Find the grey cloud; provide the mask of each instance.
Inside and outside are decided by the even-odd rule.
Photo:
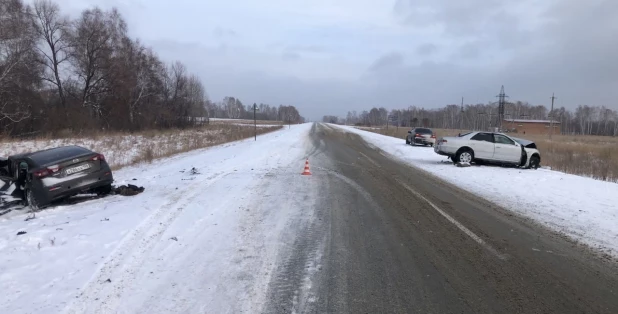
[[[285,60],[297,60],[301,58],[300,54],[295,52],[287,51],[282,54],[282,58]]]
[[[394,52],[389,54],[382,56],[375,61],[369,68],[369,72],[376,72],[392,70],[396,70],[404,66],[404,60],[403,56],[399,53]]]
[[[319,53],[327,51],[325,50],[327,49],[323,46],[315,45],[302,45],[296,44],[294,45],[290,45],[286,47],[286,50],[292,51],[303,52]]]
[[[437,51],[437,46],[431,43],[426,43],[417,47],[416,51],[418,55],[425,56],[429,56],[433,54]]]
[[[213,31],[213,35],[217,38],[222,39],[224,39],[236,37],[239,35],[234,30],[220,27],[216,27]]]
[[[422,26],[443,25],[446,31],[452,35],[468,37],[483,32],[488,23],[488,21],[500,16],[504,17],[508,15],[502,8],[503,1],[495,0],[468,0],[464,1],[452,0],[398,0],[395,5],[394,9],[400,17],[401,15],[404,21],[417,27]]]
[[[480,53],[480,42],[476,41],[471,41],[465,43],[459,47],[458,51],[458,55],[463,58],[466,59],[475,59],[479,57]]]

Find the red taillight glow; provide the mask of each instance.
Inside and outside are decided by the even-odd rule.
[[[101,161],[105,161],[105,158],[103,154],[98,154],[96,155],[90,159],[94,161],[100,160]]]
[[[417,133],[416,135],[415,133],[415,137],[422,137],[422,135]]]
[[[34,177],[38,178],[42,178],[47,176],[51,174],[51,171],[47,169],[40,169],[42,170],[38,170],[33,173]]]
[[[41,178],[58,173],[61,169],[62,168],[58,165],[51,165],[53,166],[49,166],[45,169],[38,170],[33,173],[34,177],[39,178]]]
[[[431,138],[435,138],[437,137],[433,134],[432,133]]]

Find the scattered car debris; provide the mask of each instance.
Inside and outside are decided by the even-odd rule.
[[[144,187],[140,187],[130,184],[126,185],[124,185],[117,187],[113,187],[112,191],[116,194],[126,196],[133,196],[143,192],[145,189]]]
[[[194,175],[200,174],[199,170],[197,168],[193,167],[190,171],[191,174]]]
[[[109,221],[109,218],[105,218],[100,221]]]
[[[178,241],[177,237],[173,236],[175,237],[171,237],[170,240]]]
[[[471,165],[470,163],[466,162],[458,162],[454,164],[458,167],[470,167]]]
[[[111,279],[108,278],[108,279],[103,282],[107,283],[111,283]]]
[[[17,236],[22,235],[28,233],[25,231],[19,231],[17,234]]]
[[[28,216],[24,221],[27,221],[32,220],[36,218],[36,216],[35,212],[31,212]]]

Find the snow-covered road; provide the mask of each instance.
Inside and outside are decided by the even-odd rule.
[[[214,313],[255,313],[261,310],[270,277],[279,251],[294,241],[294,229],[312,221],[313,200],[317,199],[315,184],[300,175],[308,143],[307,136],[311,124],[304,124],[261,136],[256,143],[251,139],[180,155],[148,165],[122,169],[114,174],[119,183],[131,183],[144,186],[147,191],[134,197],[113,196],[72,205],[52,208],[38,213],[37,218],[26,222],[19,216],[0,222],[0,285],[3,289],[0,305],[0,313],[111,313],[120,309],[127,313],[205,312]],[[190,174],[194,166],[200,174]],[[18,230],[28,233],[17,236]]]

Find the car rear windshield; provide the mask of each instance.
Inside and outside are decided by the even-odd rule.
[[[432,131],[430,129],[422,128],[419,128],[415,129],[415,132],[421,134],[432,134]]]
[[[29,156],[36,164],[40,166],[45,165],[77,156],[85,154],[91,152],[87,149],[82,147],[76,146],[65,146],[67,147],[62,147],[50,149],[33,153]]]

